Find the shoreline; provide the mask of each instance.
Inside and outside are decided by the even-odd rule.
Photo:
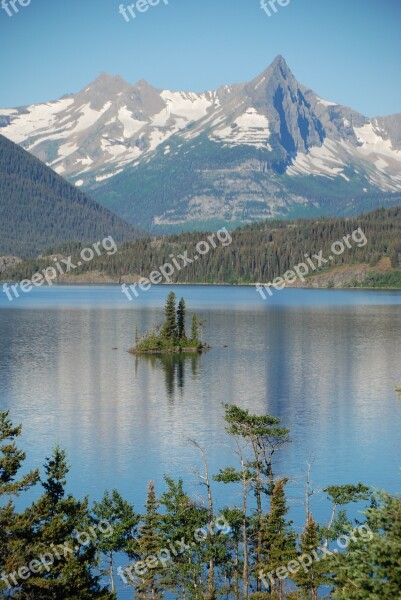
[[[354,286],[337,286],[331,287],[311,285],[287,285],[282,289],[297,289],[323,291],[356,291],[361,290],[370,291],[401,291],[401,287],[394,287]],[[234,287],[238,288],[242,287],[246,288],[259,286],[268,287],[269,282],[265,283],[261,282],[253,283],[212,283],[174,282],[170,283],[164,282],[163,283],[153,284],[152,287],[159,287],[163,286],[170,287],[182,287],[186,286],[197,287]],[[54,281],[51,286],[33,286],[36,287],[48,287],[46,288],[60,287],[121,287],[122,284],[115,282],[93,281],[83,282],[85,281],[78,282],[66,281],[58,282]],[[0,280],[0,286],[6,284],[10,286],[15,285],[20,285],[19,281]],[[283,290],[274,290],[278,293]]]

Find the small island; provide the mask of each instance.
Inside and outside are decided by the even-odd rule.
[[[132,354],[139,354],[200,353],[210,347],[199,338],[201,331],[201,322],[195,314],[192,318],[190,338],[186,334],[186,305],[183,297],[176,307],[176,297],[174,292],[170,292],[167,298],[165,306],[165,320],[163,324],[154,326],[152,330],[140,339],[136,341],[136,346],[128,351]]]

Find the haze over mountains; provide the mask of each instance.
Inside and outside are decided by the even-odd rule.
[[[223,222],[234,225],[272,217],[329,214],[352,214],[379,206],[399,203],[401,188],[401,114],[371,119],[351,109],[323,99],[296,80],[283,58],[279,55],[264,72],[249,83],[227,86],[203,94],[159,90],[142,80],[133,86],[120,78],[103,74],[78,94],[66,96],[54,102],[13,109],[0,109],[0,132],[22,146],[68,180],[90,192],[94,197],[126,219],[149,230],[193,229]]]

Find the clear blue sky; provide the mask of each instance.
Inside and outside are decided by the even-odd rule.
[[[315,90],[320,96],[352,107],[369,116],[401,112],[401,0],[293,0],[270,18],[260,9],[260,0],[169,0],[167,6],[162,3],[127,23],[117,10],[122,0],[31,0],[31,4],[10,17],[0,8],[0,107],[8,107],[51,100],[84,87],[102,71],[121,75],[131,83],[144,78],[156,87],[199,91],[215,88],[223,84],[249,80],[268,66],[277,54],[282,54],[299,81]]]

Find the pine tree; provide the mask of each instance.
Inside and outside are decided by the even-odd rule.
[[[97,565],[95,540],[89,528],[91,523],[87,499],[81,502],[66,494],[65,487],[68,470],[65,452],[57,447],[45,466],[46,479],[42,483],[45,492],[35,503],[18,516],[17,524],[24,546],[14,546],[14,558],[17,568],[30,564],[42,556],[46,556],[47,565],[31,572],[28,578],[19,580],[17,589],[12,596],[15,600],[22,600],[28,598],[42,598],[48,600],[57,600],[61,598],[68,600],[91,600],[95,598],[110,599],[115,597],[100,585],[99,579],[93,572]]]
[[[225,412],[225,419],[228,424],[227,430],[229,434],[248,443],[252,451],[253,457],[245,466],[249,469],[251,482],[256,500],[256,517],[253,521],[253,550],[256,556],[255,563],[256,591],[261,592],[261,581],[257,574],[262,562],[262,532],[263,510],[263,498],[271,496],[274,486],[273,459],[275,452],[289,440],[289,430],[281,426],[281,420],[269,415],[254,415],[235,405],[224,404]]]
[[[166,544],[161,531],[161,517],[158,511],[159,503],[156,497],[154,485],[154,481],[150,481],[148,488],[147,500],[145,506],[145,513],[142,518],[142,523],[139,528],[139,534],[136,541],[135,547],[135,551],[143,565],[143,573],[135,584],[136,599],[141,600],[162,600],[164,596],[163,593],[164,586],[163,581],[163,566],[157,559],[157,554],[164,548]],[[151,568],[148,562],[156,557],[156,563]]]
[[[275,572],[278,568],[286,565],[292,560],[296,559],[295,534],[291,527],[293,522],[285,520],[289,510],[287,505],[284,488],[286,481],[280,478],[274,485],[271,496],[270,512],[263,516],[261,532],[262,536],[262,550],[263,564],[258,564],[258,568],[259,572]],[[272,584],[270,592],[274,592],[279,600],[284,599],[283,582],[280,578],[274,578],[276,583]]]
[[[401,498],[383,494],[378,505],[374,505],[366,511],[367,520],[365,524],[353,530],[349,536],[350,543],[345,554],[337,553],[331,563],[334,573],[334,582],[335,588],[333,596],[336,600],[364,600],[368,598],[374,598],[393,599],[400,598],[401,582]]]
[[[37,483],[39,478],[39,472],[36,470],[30,472],[19,480],[15,479],[26,457],[25,453],[17,448],[15,440],[21,435],[21,426],[14,427],[8,418],[9,411],[0,413],[0,498],[3,496],[17,496],[21,493]]]
[[[318,550],[322,543],[322,536],[318,526],[311,515],[309,515],[303,532],[300,541],[300,551],[302,555],[310,555],[313,559],[307,570],[300,569],[294,577],[295,582],[300,588],[306,592],[308,599],[314,600],[318,600],[318,590],[320,586],[328,584],[330,580],[328,576],[328,566],[326,561],[321,559]]]
[[[24,555],[25,539],[21,534],[18,524],[18,518],[12,498],[33,487],[39,480],[39,472],[35,470],[30,472],[18,479],[17,475],[26,457],[25,453],[17,448],[16,440],[21,434],[21,426],[14,427],[8,417],[10,412],[1,412],[0,417],[0,537],[0,574],[14,573],[16,561],[15,548],[19,548],[21,555],[21,562],[25,566]],[[0,591],[13,584],[11,580],[0,578]]]
[[[113,490],[111,495],[107,490],[99,503],[95,502],[93,510],[93,516],[95,524],[105,520],[109,524],[112,530],[112,534],[99,541],[98,546],[98,550],[108,558],[108,574],[110,578],[111,587],[111,591],[115,593],[114,568],[114,555],[115,553],[124,551],[128,544],[135,538],[137,531],[137,527],[140,517],[134,510],[134,506],[125,500],[117,490]]]
[[[178,338],[181,340],[186,338],[185,328],[186,308],[184,298],[181,298],[181,299],[178,305],[177,314],[177,318]]]
[[[169,340],[174,340],[177,336],[176,306],[176,297],[174,292],[170,292],[167,298],[165,306],[165,321],[163,327],[163,337]]]
[[[42,483],[43,488],[45,489],[47,498],[51,509],[56,509],[63,498],[65,494],[66,477],[68,470],[66,452],[58,446],[55,447],[52,458],[48,458],[44,468],[47,478]]]
[[[171,565],[166,572],[166,588],[181,598],[204,598],[206,587],[203,577],[205,571],[204,566],[208,559],[208,549],[205,540],[195,539],[195,532],[203,528],[208,520],[208,511],[194,503],[184,490],[182,479],[175,481],[169,477],[164,477],[167,484],[167,490],[161,498],[161,503],[165,508],[161,526],[165,537],[171,542],[170,548],[172,555]],[[176,551],[176,557],[172,554]]]

